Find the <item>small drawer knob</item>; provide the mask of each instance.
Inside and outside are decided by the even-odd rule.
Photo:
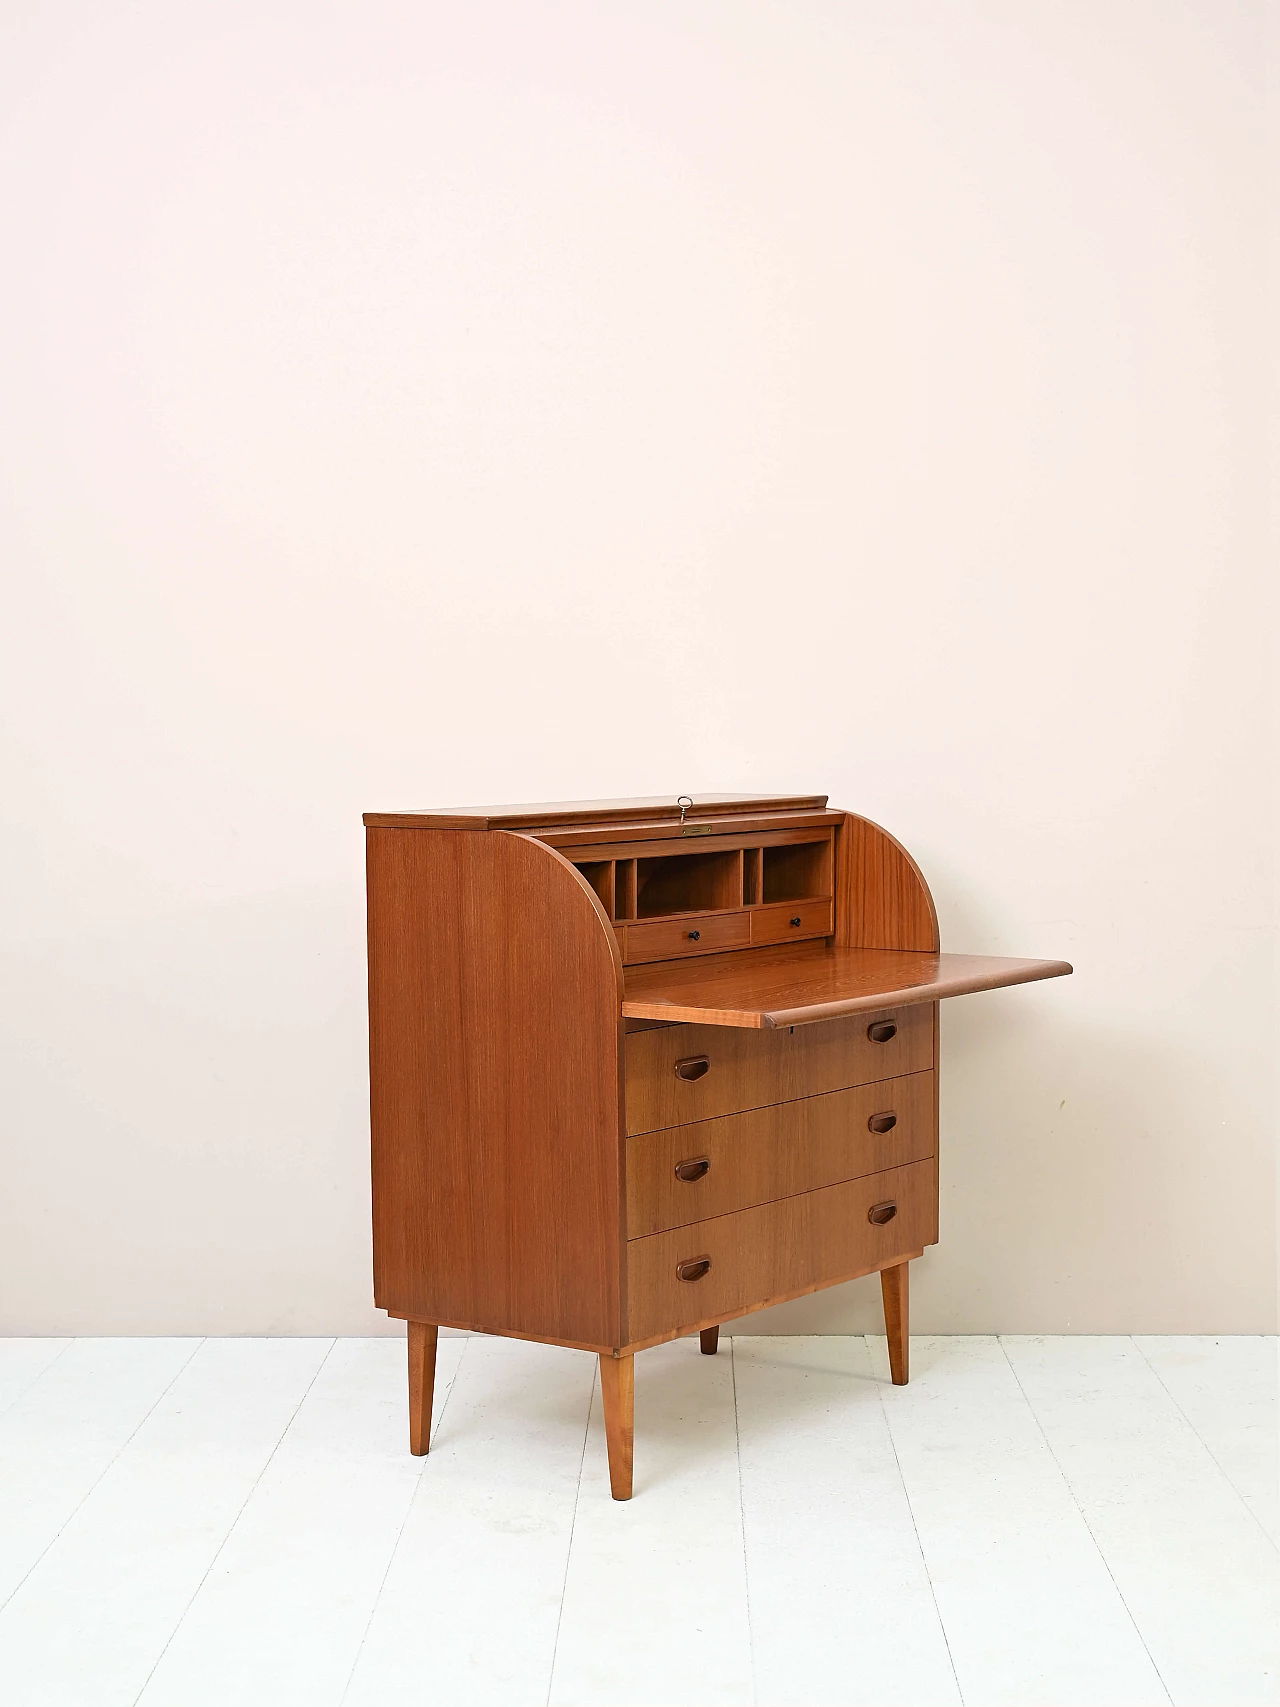
[[[897,1120],[896,1111],[886,1111],[871,1116],[868,1121],[868,1127],[871,1132],[878,1134],[883,1134],[889,1132],[896,1126]]]
[[[897,1028],[895,1023],[891,1021],[874,1022],[868,1027],[867,1035],[870,1040],[876,1043],[885,1043],[891,1040],[896,1034]]]
[[[884,1225],[890,1221],[896,1216],[897,1210],[896,1202],[886,1201],[872,1206],[868,1212],[868,1221],[873,1225]]]
[[[702,1078],[709,1072],[710,1064],[706,1054],[695,1057],[682,1059],[676,1062],[674,1070],[677,1078],[687,1082],[693,1082]]]
[[[684,1282],[694,1282],[704,1277],[711,1270],[712,1262],[710,1256],[703,1256],[698,1258],[688,1260],[677,1264],[676,1272],[679,1279]]]
[[[696,942],[700,940],[700,930],[695,929],[689,931],[687,934],[689,941]]]
[[[792,916],[790,920],[790,925],[793,927],[799,927],[802,922],[801,916]]]
[[[691,1183],[703,1178],[709,1171],[711,1164],[710,1157],[702,1156],[679,1161],[675,1166],[674,1172],[676,1177],[683,1182]]]

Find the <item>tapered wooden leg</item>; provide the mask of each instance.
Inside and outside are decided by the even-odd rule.
[[[414,1455],[426,1455],[429,1451],[438,1332],[437,1325],[410,1320],[407,1324],[410,1452]]]
[[[611,1490],[614,1500],[627,1500],[632,1498],[634,1421],[634,1359],[632,1355],[617,1357],[601,1353],[600,1366]]]
[[[704,1355],[715,1355],[718,1348],[719,1325],[700,1330],[699,1336],[700,1340],[700,1349]]]
[[[882,1292],[892,1383],[898,1385],[907,1384],[909,1376],[909,1317],[908,1262],[881,1270]]]

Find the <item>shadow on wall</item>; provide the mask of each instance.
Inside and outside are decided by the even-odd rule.
[[[1249,1105],[1224,1067],[1223,1038],[1205,1035],[1199,1049],[1158,1047],[1138,1029],[1076,1024],[1037,1005],[1034,992],[1013,990],[943,1003],[940,1158],[940,1242],[912,1266],[911,1324],[916,1333],[1273,1333],[1274,1212],[1264,1193],[1242,1203],[1237,1180],[1265,1174],[1265,1112]],[[771,1334],[884,1332],[878,1277],[872,1276],[759,1314],[746,1331]]]
[[[398,1331],[371,1306],[364,923],[361,892],[336,885],[332,891],[238,901],[142,922],[114,935],[39,943],[8,955],[4,1025],[12,1053],[5,1072],[10,1158],[0,1217],[0,1333],[359,1333]]]

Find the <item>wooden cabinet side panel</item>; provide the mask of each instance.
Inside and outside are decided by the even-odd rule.
[[[939,952],[939,931],[933,900],[919,868],[906,849],[878,825],[856,815],[847,815],[837,838],[837,896],[836,943],[844,947],[909,950],[934,953]]]
[[[579,875],[552,850],[508,833],[374,828],[367,832],[372,1169],[375,1300],[396,1315],[614,1348],[621,1342],[624,1302],[620,1093],[621,973],[611,931]]]

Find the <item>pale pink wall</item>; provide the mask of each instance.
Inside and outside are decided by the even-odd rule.
[[[918,1329],[1259,1331],[1274,1325],[1270,744],[1263,697],[1261,8],[1212,0],[908,0],[904,3],[391,4],[82,2],[6,8],[0,44],[0,543],[4,570],[4,1149],[0,1205],[0,1331],[369,1331],[360,816],[363,807],[711,789],[816,787],[893,828],[921,859],[952,949],[1069,956],[1073,980],[952,1004],[944,1025],[943,1245],[919,1266]],[[876,1289],[863,1284],[776,1313],[774,1329],[873,1327]]]

